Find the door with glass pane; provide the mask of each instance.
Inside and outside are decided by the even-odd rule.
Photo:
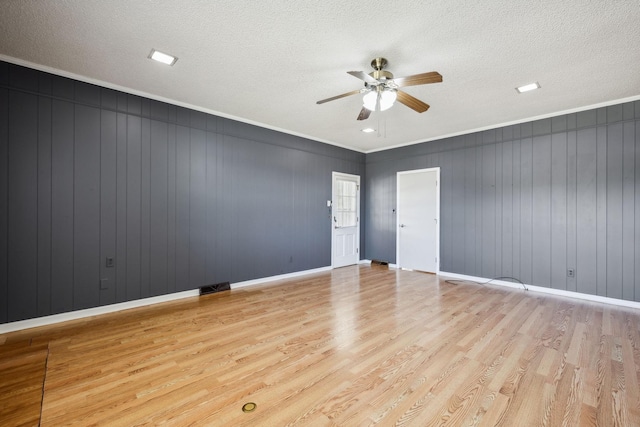
[[[332,209],[332,264],[333,268],[341,267],[358,263],[359,259],[359,250],[360,232],[359,228],[360,206],[360,177],[356,175],[352,175],[333,172]]]

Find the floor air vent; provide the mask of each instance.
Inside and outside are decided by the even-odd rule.
[[[372,260],[371,263],[373,265],[388,266],[388,262],[384,261],[376,260]]]
[[[223,291],[230,290],[230,283],[228,282],[224,282],[220,283],[206,286],[199,288],[200,294],[200,295],[204,295],[218,292]]]

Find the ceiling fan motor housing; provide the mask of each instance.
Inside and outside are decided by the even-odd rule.
[[[370,73],[368,74],[371,76],[375,79],[378,80],[383,80],[381,79],[389,80],[393,79],[393,74],[390,72],[383,70],[377,70]]]

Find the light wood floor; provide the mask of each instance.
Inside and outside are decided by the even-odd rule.
[[[450,425],[515,426],[627,426],[640,425],[640,394],[638,385],[640,364],[640,311],[498,287],[469,284],[450,285],[432,275],[375,267],[362,266],[339,269],[332,272],[147,307],[47,327],[0,335],[0,426],[27,425],[153,425],[282,426]],[[258,408],[250,414],[240,409],[245,402],[255,402]]]

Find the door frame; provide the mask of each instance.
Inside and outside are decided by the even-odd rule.
[[[357,265],[359,263],[361,255],[360,250],[361,216],[361,193],[360,189],[361,185],[361,177],[358,175],[357,175],[332,171],[331,190],[330,222],[331,236],[331,267],[333,270],[335,264],[334,260],[335,256],[334,250],[335,246],[335,231],[333,219],[334,215],[335,185],[336,179],[340,177],[351,179],[355,179],[357,182],[357,199],[356,203],[357,215],[357,223],[356,250],[358,255],[356,263]]]
[[[414,170],[402,171],[397,172],[396,177],[396,209],[399,205],[400,195],[399,176],[408,174],[432,172],[436,172],[436,220],[437,224],[436,231],[436,269],[435,274],[440,274],[440,229],[441,225],[440,214],[440,167],[432,167],[430,168],[418,169]],[[396,221],[396,265],[401,269],[400,250],[399,220],[401,213],[397,210]]]

